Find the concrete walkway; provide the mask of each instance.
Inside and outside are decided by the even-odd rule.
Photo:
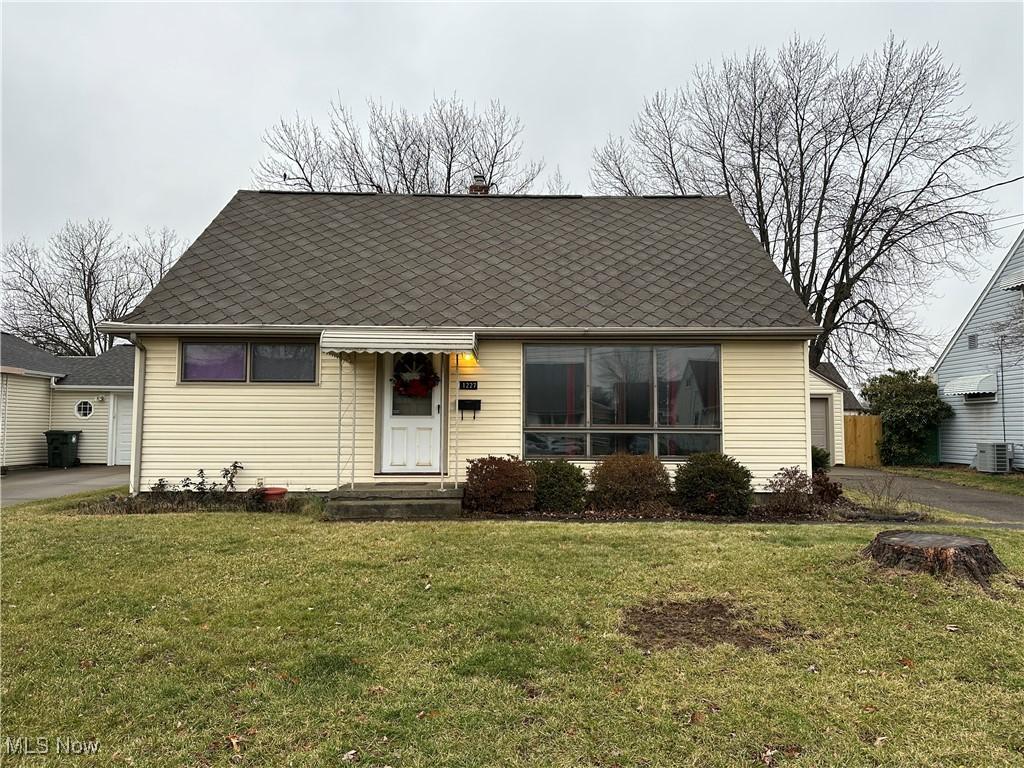
[[[0,477],[0,506],[6,507],[26,501],[44,499],[125,485],[129,483],[129,468],[125,466],[110,467],[99,465],[86,465],[64,470],[60,469],[33,468],[12,470],[6,475]]]
[[[851,489],[863,489],[865,485],[877,484],[887,478],[894,478],[895,487],[902,491],[905,499],[952,512],[974,515],[996,523],[1024,523],[1024,497],[984,490],[969,488],[942,481],[889,474],[874,469],[837,467],[829,473],[834,478]]]

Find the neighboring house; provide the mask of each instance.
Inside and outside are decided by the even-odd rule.
[[[129,346],[118,346],[97,357],[67,357],[55,356],[11,334],[3,333],[0,339],[0,465],[4,469],[41,464],[47,462],[45,431],[54,429],[82,431],[77,454],[81,462],[87,464],[130,464],[134,349]]]
[[[1024,469],[1024,351],[1021,333],[1024,328],[1024,232],[1019,236],[940,356],[932,370],[942,398],[953,407],[954,416],[944,421],[940,429],[940,462],[971,464],[975,462],[978,442],[1012,443],[1015,469]],[[1015,339],[1011,337],[1003,326],[1016,317],[1018,324]],[[1000,335],[1004,342],[1000,351]]]
[[[833,364],[822,360],[816,369],[811,369],[810,390],[810,411],[812,444],[829,452],[833,464],[842,465],[846,463],[845,450],[845,415],[853,415],[863,412],[863,407]]]
[[[717,197],[406,196],[239,191],[134,313],[100,327],[137,344],[132,488],[138,490],[240,461],[239,489],[259,483],[322,491],[361,483],[447,483],[464,479],[467,459],[489,455],[567,458],[585,465],[617,451],[655,454],[671,465],[698,451],[724,451],[751,469],[758,489],[782,466],[810,467],[808,340],[820,330],[728,200]]]

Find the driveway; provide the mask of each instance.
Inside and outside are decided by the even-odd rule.
[[[5,507],[26,501],[44,499],[125,485],[129,483],[129,469],[126,465],[113,467],[98,465],[87,465],[66,469],[53,469],[37,468],[12,470],[0,479],[0,505]]]
[[[892,477],[906,499],[911,501],[957,513],[973,515],[998,523],[1024,523],[1024,497],[965,487],[941,481],[897,475],[890,475],[877,470],[861,468],[836,467],[829,474],[845,486],[855,489],[861,489],[867,484],[877,483],[882,479]]]

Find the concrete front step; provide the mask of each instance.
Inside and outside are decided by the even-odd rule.
[[[328,495],[329,500],[362,500],[401,499],[418,500],[461,499],[463,494],[462,488],[453,488],[447,487],[443,489],[433,484],[358,484],[353,488],[343,486],[331,491]]]
[[[328,520],[417,519],[446,519],[459,517],[461,513],[461,498],[454,497],[422,498],[379,498],[334,498],[328,502],[325,515]]]

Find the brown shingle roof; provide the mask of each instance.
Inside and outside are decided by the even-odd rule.
[[[438,196],[239,192],[125,322],[144,324],[246,324],[584,328],[766,328],[814,326],[805,309],[727,198],[633,197]]]

